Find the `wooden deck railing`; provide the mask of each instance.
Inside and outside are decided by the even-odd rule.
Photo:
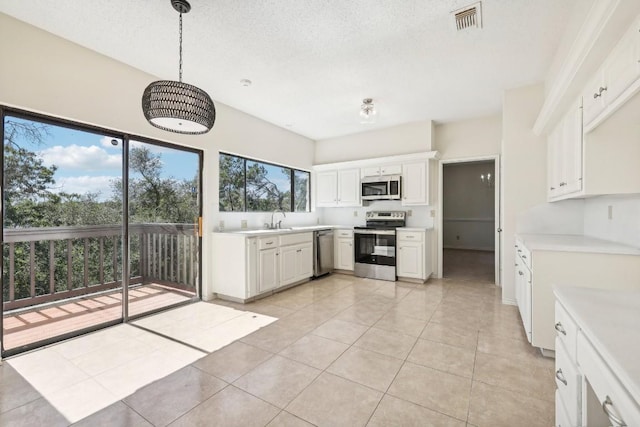
[[[9,229],[3,229],[3,285],[4,309],[9,310],[69,298],[120,287],[122,283],[122,227],[118,225]],[[149,283],[153,282],[193,291],[196,287],[198,271],[198,251],[195,224],[142,223],[129,225],[130,284]]]

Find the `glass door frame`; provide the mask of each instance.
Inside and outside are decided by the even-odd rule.
[[[121,324],[162,311],[199,301],[202,296],[202,231],[201,227],[203,210],[202,198],[203,190],[203,150],[123,132],[88,124],[73,121],[0,104],[0,134],[3,140],[3,148],[0,153],[0,174],[3,184],[4,180],[5,152],[4,147],[4,125],[6,116],[35,121],[42,123],[119,139],[122,141],[122,225],[122,243],[121,247],[122,259],[121,270],[122,302],[122,312],[120,318],[70,332],[10,349],[4,348],[4,262],[0,267],[0,357],[4,358],[49,345],[115,325]],[[199,168],[198,187],[198,219],[197,226],[198,257],[196,289],[196,294],[192,299],[133,316],[129,316],[128,309],[128,291],[130,279],[129,224],[129,201],[128,197],[129,175],[129,145],[131,140],[162,147],[191,152],[198,155]],[[0,188],[0,217],[4,229],[4,184]],[[4,231],[0,237],[0,247],[4,248]]]

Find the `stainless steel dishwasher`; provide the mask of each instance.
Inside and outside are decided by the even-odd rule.
[[[314,250],[313,254],[314,258],[314,277],[318,277],[329,273],[333,271],[334,253],[333,230],[329,229],[319,230],[314,232]]]

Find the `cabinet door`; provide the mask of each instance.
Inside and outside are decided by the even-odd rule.
[[[404,242],[399,244],[397,256],[397,276],[420,279],[424,279],[423,274],[423,268],[424,250],[422,244],[412,243],[406,243]]]
[[[360,174],[359,169],[349,169],[347,170],[342,170],[338,171],[338,184],[337,188],[338,200],[337,202],[339,206],[361,206],[360,193]]]
[[[335,268],[349,271],[353,271],[354,267],[353,239],[336,239],[335,264]]]
[[[388,165],[382,166],[380,167],[380,171],[381,175],[400,175],[402,172],[402,165],[398,164],[394,165]]]
[[[402,205],[424,205],[428,204],[428,165],[427,161],[421,161],[419,162],[403,164],[402,169]]]
[[[260,250],[258,256],[258,268],[259,272],[258,283],[258,291],[261,292],[267,291],[273,289],[279,285],[279,274],[278,249],[276,248],[270,249]]]
[[[604,72],[604,78],[607,85],[606,90],[605,101],[609,103],[613,102],[640,77],[640,18],[638,18],[620,41],[608,58],[603,68]]]
[[[564,121],[564,134],[562,158],[562,181],[565,185],[563,191],[564,194],[574,193],[582,190],[583,182],[583,138],[582,115],[581,103],[575,103]]]
[[[338,176],[336,171],[332,171],[328,172],[320,172],[316,174],[316,207],[329,207],[337,205],[337,180]]]
[[[607,92],[605,89],[606,85],[603,79],[603,74],[602,70],[599,70],[591,81],[587,84],[583,93],[583,109],[584,127],[586,127],[603,111],[605,106],[602,94]]]
[[[289,284],[297,281],[297,253],[299,246],[297,245],[291,246],[281,247],[279,256],[280,260],[280,284],[281,286]]]
[[[311,244],[299,246],[296,253],[297,255],[296,269],[297,267],[296,273],[298,280],[302,280],[313,276],[313,248]]]
[[[365,177],[378,176],[380,175],[380,167],[375,166],[377,167],[369,167],[361,168],[361,177]]]
[[[549,135],[547,140],[548,146],[548,161],[547,165],[548,169],[548,198],[554,198],[559,196],[563,188],[560,187],[561,175],[562,154],[561,150],[563,133],[564,127],[561,121],[553,130]]]

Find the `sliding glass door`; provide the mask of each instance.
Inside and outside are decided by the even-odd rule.
[[[3,312],[3,352],[12,353],[106,324],[119,322],[122,318],[121,290],[123,222],[121,191],[123,166],[121,145],[112,145],[114,135],[96,133],[19,116],[4,115],[2,288]]]
[[[130,275],[128,293],[128,317],[134,317],[164,309],[169,306],[191,301],[199,298],[200,256],[199,220],[200,216],[200,155],[196,152],[132,140],[129,145],[129,165],[128,190]]]
[[[2,111],[2,132],[4,143],[2,167],[3,182],[2,191],[2,355],[7,356],[176,305],[197,300],[200,292],[200,243],[199,230],[201,179],[201,152],[155,142],[131,140],[124,135],[15,111]]]

